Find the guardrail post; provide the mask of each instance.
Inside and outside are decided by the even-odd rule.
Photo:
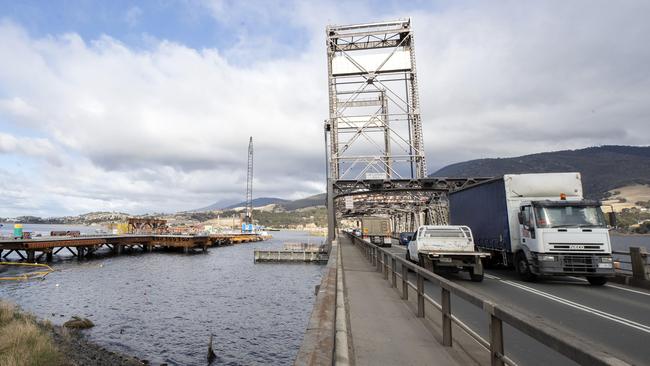
[[[491,364],[493,366],[503,366],[504,364],[500,356],[504,355],[503,334],[503,328],[501,319],[497,318],[496,316],[491,314],[490,317],[490,342]]]
[[[449,291],[443,287],[441,290],[442,326],[443,340],[443,345],[450,347],[452,346],[452,329],[451,306],[451,295]]]
[[[378,248],[375,248],[376,254],[376,271],[380,272],[381,270],[382,272],[382,262],[381,253]]]
[[[392,282],[392,287],[395,288],[397,287],[397,277],[396,273],[397,269],[397,262],[395,258],[393,256],[391,259],[391,264]]]
[[[424,279],[422,275],[418,272],[416,272],[417,278],[417,317],[423,317],[425,316],[424,299]]]
[[[647,252],[645,247],[629,247],[631,263],[633,274],[633,279],[644,280],[648,280],[649,278],[648,272],[646,268],[646,262]]]
[[[408,268],[406,265],[402,264],[401,269],[402,267],[402,299],[404,300],[408,300]]]
[[[384,280],[388,280],[389,267],[388,262],[388,254],[384,252],[382,256],[383,258],[383,268]]]

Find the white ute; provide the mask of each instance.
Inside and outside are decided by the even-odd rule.
[[[420,226],[407,248],[406,259],[416,263],[432,272],[444,270],[454,272],[462,270],[468,271],[472,281],[479,282],[483,280],[483,269],[481,258],[490,256],[490,254],[476,250],[471,230],[468,226],[453,225],[443,226],[427,226]]]

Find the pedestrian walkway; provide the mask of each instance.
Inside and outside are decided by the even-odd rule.
[[[463,363],[453,349],[442,346],[422,320],[416,316],[407,303],[401,300],[397,291],[390,286],[361,253],[346,237],[342,236],[339,239],[344,275],[346,297],[349,307],[349,323],[356,366],[369,365],[459,365]]]

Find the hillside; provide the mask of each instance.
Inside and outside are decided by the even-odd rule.
[[[253,207],[257,208],[273,204],[282,210],[290,211],[312,207],[325,205],[325,193],[323,193],[292,201],[284,199],[268,197],[262,197],[253,199]],[[189,211],[190,212],[202,212],[216,210],[230,210],[245,207],[245,203],[244,201],[234,204],[224,204],[220,202],[217,202],[203,208]]]
[[[529,173],[560,172],[576,171],[581,173],[586,197],[596,199],[606,196],[608,191],[625,186],[637,184],[650,184],[650,147],[618,146],[611,145],[574,150],[569,150],[541,153],[509,158],[494,158],[473,160],[449,165],[430,175],[434,177],[494,177],[506,174]]]
[[[285,210],[289,211],[306,208],[308,207],[323,206],[326,204],[326,193],[321,193],[323,194],[319,194],[296,200],[283,203],[281,205]]]
[[[260,207],[269,205],[274,204],[281,205],[290,201],[278,198],[266,197],[261,197],[259,198],[254,198],[252,202],[253,207]],[[247,206],[246,205],[246,202],[242,201],[242,202],[230,205],[226,207],[223,207],[223,209],[233,209]]]

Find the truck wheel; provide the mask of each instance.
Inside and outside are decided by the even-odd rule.
[[[588,282],[593,286],[601,286],[605,284],[609,280],[605,277],[597,276],[599,277],[587,277]]]
[[[530,266],[523,252],[518,252],[515,257],[515,267],[518,274],[520,278],[524,281],[531,282],[536,280],[537,276],[531,272]]]
[[[479,274],[475,274],[474,272],[474,268],[472,267],[469,268],[469,273],[471,281],[476,282],[482,282],[484,278],[484,274],[483,273]]]

